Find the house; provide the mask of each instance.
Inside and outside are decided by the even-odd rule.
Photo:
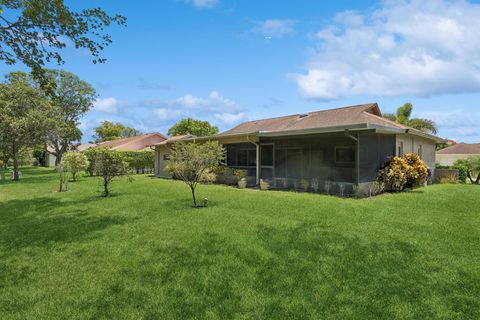
[[[150,146],[161,142],[168,138],[159,133],[151,133],[142,135],[125,138],[106,141],[100,143],[94,144],[89,143],[76,145],[71,145],[70,151],[75,151],[82,152],[90,148],[94,148],[103,147],[115,150],[129,151],[150,150]],[[47,154],[46,162],[47,166],[55,166],[56,157],[48,152]],[[48,146],[49,150],[53,150],[51,146]]]
[[[238,168],[247,170],[250,185],[259,184],[260,180],[268,181],[273,188],[294,187],[303,181],[323,185],[331,183],[351,187],[367,186],[376,180],[377,172],[389,157],[409,153],[417,153],[433,171],[435,164],[435,144],[443,141],[443,139],[383,118],[378,105],[374,103],[314,112],[245,122],[229,130],[210,137],[185,137],[180,140],[199,142],[207,140],[216,140],[223,144],[227,152],[226,163],[229,168]],[[156,154],[156,175],[163,177],[169,176],[165,169],[165,163],[168,158],[169,146],[180,138],[173,140],[167,140],[155,146]]]
[[[159,143],[167,139],[168,138],[159,133],[151,133],[142,135],[125,138],[112,140],[99,143],[96,144],[95,148],[102,147],[108,148],[113,150],[132,151],[137,151],[146,149],[150,149],[149,146]]]
[[[85,144],[70,145],[69,151],[76,151],[81,152],[86,150],[96,145],[94,144],[87,143]],[[45,165],[48,167],[54,167],[56,163],[56,156],[48,152],[46,152],[45,157]],[[51,151],[52,152],[54,151],[54,147],[52,146],[47,146],[47,151]]]
[[[436,152],[436,160],[440,165],[449,166],[453,165],[457,160],[463,160],[473,156],[480,156],[480,143],[476,144],[459,143]]]

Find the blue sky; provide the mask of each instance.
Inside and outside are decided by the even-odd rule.
[[[87,1],[86,6],[100,5],[111,13],[121,13],[128,18],[128,27],[112,27],[109,31],[115,42],[103,52],[108,61],[105,65],[93,65],[86,51],[67,48],[64,53],[66,64],[61,67],[74,73],[94,86],[99,96],[94,108],[82,120],[83,141],[91,140],[92,129],[104,120],[119,121],[145,132],[166,132],[175,121],[188,116],[210,121],[224,130],[246,120],[312,111],[377,101],[384,112],[392,112],[405,102],[413,102],[416,116],[432,118],[439,124],[441,136],[467,142],[480,142],[480,107],[480,6],[478,2],[433,0],[425,1],[358,1],[188,0],[134,1],[118,0],[114,1]],[[2,65],[0,72],[5,73],[23,67]]]

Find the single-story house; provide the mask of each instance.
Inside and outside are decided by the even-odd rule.
[[[71,145],[69,151],[75,151],[82,152],[90,148],[95,146],[95,144],[87,143],[83,144],[81,144]],[[48,152],[47,152],[45,156],[46,160],[45,162],[46,166],[50,167],[54,167],[56,162],[56,156]],[[53,152],[54,150],[53,146],[47,146],[47,151],[49,151]]]
[[[480,156],[480,143],[476,144],[459,143],[440,150],[436,152],[436,160],[440,165],[449,166],[453,165],[457,160],[463,160],[473,156]]]
[[[94,144],[90,143],[75,145],[71,146],[70,150],[75,151],[82,152],[90,148],[94,148],[103,147],[108,148],[113,150],[130,151],[151,150],[150,146],[153,144],[156,144],[166,140],[168,138],[163,135],[159,133],[151,133],[142,135],[119,139],[106,141],[99,143]],[[53,154],[47,153],[46,164],[49,166],[55,166],[56,158]],[[51,146],[47,146],[47,149],[53,150]]]
[[[142,135],[125,138],[107,141],[96,144],[95,147],[103,147],[108,148],[114,150],[131,151],[148,150],[150,146],[161,142],[168,138],[159,133],[151,133]]]
[[[245,122],[229,130],[210,137],[193,137],[173,138],[160,143],[155,146],[156,153],[155,174],[161,177],[170,177],[165,170],[170,144],[178,140],[199,142],[207,140],[217,140],[226,148],[226,165],[230,168],[246,169],[251,185],[259,184],[261,180],[268,181],[272,187],[290,187],[298,185],[299,181],[305,180],[323,185],[330,183],[355,186],[369,185],[376,180],[377,172],[389,157],[409,153],[417,153],[433,171],[435,167],[435,144],[443,141],[443,139],[383,118],[378,105],[374,103],[314,112]]]

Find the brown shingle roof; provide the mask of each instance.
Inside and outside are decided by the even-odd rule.
[[[231,129],[221,133],[220,136],[225,135],[232,135],[259,132],[277,132],[308,129],[323,128],[361,124],[370,124],[400,129],[409,129],[408,127],[383,118],[377,103],[358,105],[347,107],[307,113],[305,114],[298,114],[274,118],[250,121],[245,122]]]
[[[152,144],[156,146],[163,145],[164,145],[175,142],[176,141],[184,140],[193,138],[196,136],[190,135],[180,135],[176,136],[170,137],[165,140],[158,143]]]
[[[165,140],[167,139],[165,136],[159,133],[152,133],[148,134],[126,138],[107,141],[98,144],[97,147],[104,147],[109,148],[115,150],[122,150],[131,151],[142,150],[150,146]]]
[[[459,143],[441,150],[437,151],[437,154],[465,154],[480,155],[480,143],[476,144]]]

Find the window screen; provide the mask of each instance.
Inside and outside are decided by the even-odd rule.
[[[335,162],[340,163],[351,163],[355,162],[355,148],[353,147],[336,147],[335,150]]]

